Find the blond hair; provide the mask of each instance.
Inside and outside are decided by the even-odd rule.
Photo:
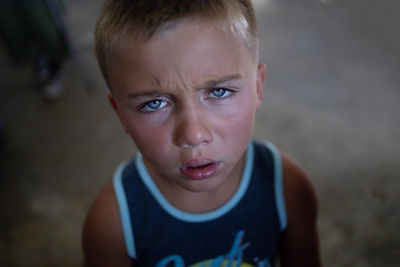
[[[248,48],[252,56],[257,60],[258,56],[258,38],[256,20],[251,0],[106,0],[96,25],[95,34],[95,52],[103,76],[108,84],[108,67],[110,58],[115,47],[121,42],[134,39],[145,41],[149,40],[154,34],[168,24],[190,16],[204,18],[214,22],[221,26],[224,31],[229,31],[237,38],[243,41]]]

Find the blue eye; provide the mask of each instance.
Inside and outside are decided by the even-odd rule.
[[[214,88],[216,89],[212,89],[210,93],[212,95],[210,95],[211,97],[220,98],[225,97],[231,93],[231,91],[225,88]]]
[[[167,105],[167,101],[159,99],[155,99],[150,101],[149,101],[143,104],[143,105],[140,109],[140,111],[145,112],[151,112],[156,111],[166,106]]]
[[[162,102],[163,101],[156,99],[158,100],[153,100],[147,103],[147,106],[152,109],[157,109],[161,106]]]

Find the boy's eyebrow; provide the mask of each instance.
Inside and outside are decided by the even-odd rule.
[[[162,95],[164,95],[159,91],[155,90],[151,90],[153,91],[139,92],[130,93],[125,97],[129,98],[147,97],[146,96],[152,97],[156,97]]]
[[[228,75],[222,76],[221,78],[213,79],[205,81],[205,82],[198,86],[196,86],[196,89],[201,89],[210,87],[214,87],[222,83],[233,80],[241,79],[243,77],[239,74],[230,74]],[[149,96],[152,97],[156,97],[162,95],[163,95],[163,93],[157,90],[149,90],[151,91],[139,92],[129,93],[126,98],[133,98]]]
[[[205,82],[199,86],[197,87],[201,89],[202,88],[214,87],[215,86],[222,83],[233,80],[241,79],[243,77],[239,74],[231,74],[224,76],[220,78],[216,79],[209,80]]]

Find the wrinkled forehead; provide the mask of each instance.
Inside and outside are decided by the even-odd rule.
[[[159,44],[163,47],[157,47],[164,53],[170,53],[177,46],[184,42],[193,46],[193,48],[207,39],[209,45],[220,48],[222,53],[223,50],[229,51],[234,51],[241,54],[241,57],[248,57],[253,63],[257,63],[254,53],[254,49],[249,47],[248,39],[241,30],[240,26],[222,23],[225,21],[216,21],[197,16],[198,17],[191,16],[167,22],[161,26],[148,38],[141,38],[134,34],[122,39],[114,49],[113,58],[118,57],[124,59],[128,54],[131,58],[136,56],[140,57],[140,51],[148,51],[152,49],[155,43]],[[192,42],[195,38],[198,42]],[[170,46],[166,44],[167,39]],[[237,24],[241,23],[238,20]]]
[[[251,42],[252,38],[250,32],[249,25],[247,21],[242,13],[238,13],[237,15],[231,18],[211,18],[198,15],[194,15],[185,17],[171,21],[166,22],[155,30],[153,34],[150,38],[155,35],[161,34],[176,27],[180,24],[190,22],[199,25],[199,27],[214,27],[218,29],[227,34],[231,34],[239,40],[244,42],[244,44],[250,48],[252,46]]]
[[[122,45],[113,56],[110,66],[110,80],[115,85],[121,83],[121,77],[130,77],[131,84],[136,84],[152,80],[161,81],[168,81],[167,83],[172,84],[178,80],[184,80],[196,84],[200,83],[204,80],[216,79],[229,74],[239,74],[243,77],[251,77],[256,65],[251,57],[245,44],[242,39],[237,39],[235,35],[229,31],[225,31],[219,27],[206,21],[184,20],[168,25],[163,29],[154,34],[149,40],[144,41],[135,39]]]
[[[213,27],[232,40],[242,44],[246,47],[252,59],[256,62],[258,61],[258,40],[257,36],[252,36],[249,29],[249,25],[243,14],[239,13],[232,18],[211,18],[198,15],[193,15],[165,22],[156,29],[149,35],[145,35],[140,31],[133,29],[127,29],[123,30],[117,39],[113,48],[124,48],[136,43],[142,43],[146,44],[150,40],[164,36],[183,24],[190,24],[194,26],[194,30],[204,27]]]

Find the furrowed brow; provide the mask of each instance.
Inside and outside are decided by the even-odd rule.
[[[230,81],[235,80],[241,79],[243,77],[239,74],[229,74],[231,75],[227,75],[220,78],[216,79],[209,80],[200,85],[199,88],[203,88],[214,87],[222,83]]]
[[[137,92],[130,93],[125,97],[130,98],[147,97],[156,97],[160,96],[165,95],[165,94],[159,91],[153,90],[155,91],[151,90],[153,91]]]
[[[195,87],[198,89],[202,89],[211,87],[215,87],[222,83],[230,81],[235,80],[241,79],[243,77],[239,74],[228,74],[230,75],[223,76],[219,78],[215,79],[208,80],[198,86]],[[158,90],[146,90],[142,92],[134,92],[127,94],[126,98],[150,97],[157,97],[166,95],[170,95],[169,94]]]

